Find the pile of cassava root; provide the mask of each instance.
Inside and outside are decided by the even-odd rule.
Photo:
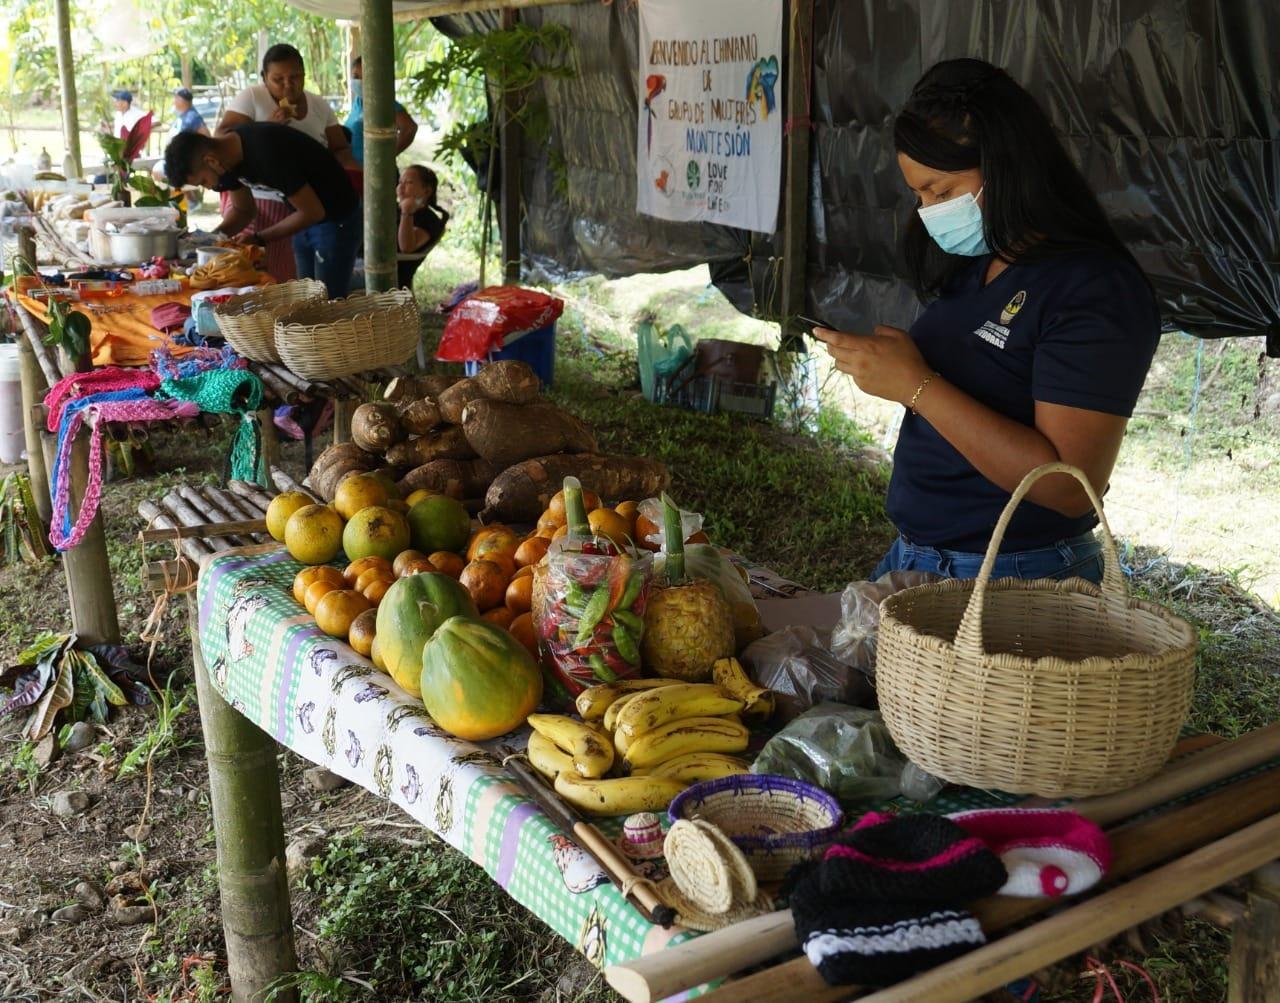
[[[398,377],[388,385],[382,402],[362,404],[353,414],[352,442],[330,447],[318,458],[307,479],[311,488],[331,501],[341,480],[350,473],[384,469],[393,471],[405,496],[419,488],[444,493],[464,501],[483,501],[482,520],[517,522],[535,520],[567,476],[575,476],[606,500],[654,497],[670,485],[665,465],[647,458],[599,455],[595,434],[578,419],[539,395],[538,377],[527,364],[517,361],[500,361],[482,367],[474,379],[439,376]]]

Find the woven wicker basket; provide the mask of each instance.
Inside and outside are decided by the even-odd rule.
[[[998,521],[977,580],[951,580],[904,590],[881,603],[876,672],[881,713],[896,743],[915,763],[948,782],[1048,797],[1087,796],[1123,789],[1150,777],[1165,763],[1185,719],[1192,698],[1196,635],[1190,625],[1156,604],[1130,599],[1100,500],[1082,473],[1068,464],[1050,463],[1030,472],[1016,490]],[[1060,580],[989,579],[999,547],[1015,509],[1037,480],[1051,473],[1070,473],[1085,487],[1102,524],[1105,569],[1102,589],[1079,578]]]
[[[420,337],[419,315],[411,292],[407,288],[304,305],[278,317],[275,326],[275,344],[281,360],[294,373],[314,383],[403,363],[413,354]]]
[[[252,361],[273,363],[281,361],[275,346],[274,326],[277,316],[302,305],[324,301],[328,292],[322,282],[311,278],[285,282],[231,298],[213,309],[219,331],[238,354]]]
[[[702,819],[715,825],[742,851],[758,880],[765,882],[781,880],[794,865],[818,857],[829,846],[844,820],[838,801],[818,787],[790,778],[771,775],[739,774],[694,784],[673,798],[668,810],[671,821]]]

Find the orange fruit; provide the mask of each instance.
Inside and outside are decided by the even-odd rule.
[[[295,577],[293,585],[293,596],[300,605],[306,605],[306,593],[309,586],[317,580],[327,580],[340,588],[346,585],[342,572],[328,565],[321,565],[303,568]]]
[[[493,533],[478,542],[469,550],[468,560],[486,559],[493,554],[506,554],[513,557],[523,540],[513,532]]]
[[[632,501],[624,501],[615,506],[615,511],[620,515],[632,522],[634,522],[638,515],[638,502]]]
[[[370,656],[375,635],[377,613],[376,609],[368,609],[357,615],[351,624],[348,635],[348,642],[352,648],[360,654],[366,657]]]
[[[505,604],[515,613],[523,613],[531,610],[532,600],[532,590],[533,580],[532,575],[526,575],[512,580],[505,591]]]
[[[508,579],[500,566],[490,560],[479,560],[469,563],[463,570],[458,581],[467,589],[480,612],[491,609],[503,603]]]
[[[519,538],[515,531],[504,525],[496,524],[479,529],[472,537],[467,548],[466,556],[469,561],[477,559],[479,549],[484,543],[492,538],[498,538],[510,541],[507,545],[497,549],[509,549],[513,552],[519,542]]]
[[[465,560],[458,555],[448,551],[441,551],[430,554],[429,559],[439,573],[445,574],[455,578],[459,577],[466,564]]]
[[[362,590],[362,594],[371,602],[375,605],[379,605],[382,600],[393,583],[393,581],[386,578],[379,578],[370,583]]]
[[[536,530],[540,532],[544,529],[549,528],[553,530],[566,523],[566,518],[563,513],[558,516],[553,515],[550,511],[545,511],[540,517],[536,525]]]
[[[265,516],[268,531],[272,538],[279,542],[285,542],[285,529],[288,520],[298,509],[314,503],[312,497],[299,491],[288,491],[275,496],[268,505]]]
[[[349,563],[343,572],[343,577],[349,585],[356,585],[361,575],[370,570],[379,570],[388,574],[392,574],[392,564],[384,558],[377,556],[365,556]]]
[[[515,563],[519,567],[530,566],[539,562],[545,556],[550,542],[544,538],[536,535],[525,540],[516,550],[514,554]]]
[[[499,606],[485,612],[481,615],[481,619],[501,627],[507,629],[516,616],[516,612],[505,606]]]
[[[563,521],[567,519],[564,503],[564,493],[562,489],[552,497],[547,508],[547,513]],[[600,498],[595,492],[583,489],[582,494],[584,506],[588,513],[600,507],[602,503]]]
[[[403,566],[408,562],[422,559],[426,559],[426,555],[416,550],[410,549],[401,552],[392,563],[392,570],[397,577],[403,576]]]
[[[357,591],[348,589],[335,589],[325,594],[320,600],[315,609],[316,622],[320,629],[331,636],[344,638],[348,637],[352,623],[358,615],[372,608],[372,603]]]
[[[426,557],[421,557],[402,564],[399,573],[401,577],[407,577],[416,574],[433,573],[438,570],[434,563]]]
[[[628,545],[631,534],[631,527],[626,519],[613,510],[605,508],[601,508],[589,513],[588,521],[594,534],[606,538],[619,548],[623,548]]]
[[[522,613],[514,618],[508,628],[509,632],[537,658],[538,656],[537,642],[531,613]]]
[[[699,530],[690,536],[688,538],[685,542],[687,544],[709,544],[710,541],[707,535],[704,531]]]
[[[344,478],[337,487],[332,505],[345,520],[351,520],[360,509],[372,506],[385,506],[389,497],[389,493],[383,481],[372,473],[358,473]]]
[[[411,508],[420,501],[439,493],[435,491],[427,489],[417,489],[410,494],[405,500],[406,504]]]
[[[534,565],[525,565],[525,566],[518,568],[512,580],[517,580],[524,577],[532,577],[534,570]]]
[[[659,549],[658,544],[649,542],[648,537],[659,532],[659,527],[642,514],[638,514],[634,526],[634,538],[637,545],[655,551]]]
[[[549,542],[555,538],[561,527],[547,527],[539,530],[536,535],[541,538],[545,539]]]
[[[341,548],[344,529],[343,519],[334,508],[324,505],[305,505],[294,512],[286,521],[284,534],[286,547],[292,558],[302,564],[316,565],[325,564],[333,560]]]
[[[376,636],[375,636],[370,647],[370,651],[368,656],[375,667],[382,671],[386,671],[386,665],[381,656]]]
[[[375,567],[370,567],[361,573],[351,587],[362,593],[375,581],[381,580],[394,581],[395,575],[393,570]]]
[[[568,534],[568,527],[567,526],[562,526],[557,529],[552,536],[553,540],[562,538]]]
[[[319,602],[329,592],[341,590],[345,583],[336,583],[329,579],[321,578],[309,584],[306,590],[304,604],[308,612],[314,616]]]

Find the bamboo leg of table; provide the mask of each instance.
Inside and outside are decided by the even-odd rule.
[[[212,684],[200,648],[196,602],[189,594],[193,662],[209,775],[209,788],[216,842],[222,920],[227,949],[228,967],[234,1003],[260,1003],[274,980],[297,969],[286,862],[276,742],[227,703]],[[294,992],[280,992],[276,1000],[296,1001]]]
[[[51,501],[48,472],[40,439],[40,431],[35,412],[36,405],[42,400],[48,388],[45,376],[27,339],[20,335],[17,340],[19,350],[21,390],[25,443],[32,494],[38,515],[43,526],[49,526],[51,514]]]
[[[259,486],[270,488],[270,469],[279,464],[279,443],[274,422],[274,408],[267,407],[260,410],[256,413],[260,428],[261,450],[260,470],[261,474]]]
[[[1280,864],[1271,864],[1254,875],[1244,916],[1232,926],[1232,946],[1230,956],[1228,1003],[1257,1003],[1280,1000]]]
[[[351,422],[354,411],[360,402],[350,398],[335,399],[333,419],[333,441],[335,445],[351,441]]]
[[[82,642],[88,644],[120,644],[121,637],[117,615],[102,512],[100,507],[79,544],[63,553],[63,564],[66,577],[73,630]],[[88,482],[89,443],[87,430],[82,430],[72,444],[68,459],[70,475],[70,510],[74,516],[79,512]],[[40,436],[47,469],[52,473],[57,447],[57,439],[47,432]]]

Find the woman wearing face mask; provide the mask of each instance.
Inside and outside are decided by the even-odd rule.
[[[975,578],[998,516],[1026,472],[1049,461],[1065,461],[1082,469],[1100,494],[1105,488],[1160,336],[1160,317],[1152,289],[1034,99],[1005,72],[980,60],[958,59],[937,64],[922,77],[893,126],[901,174],[920,202],[903,238],[907,268],[919,295],[931,301],[909,331],[879,325],[870,336],[817,329],[835,363],[866,392],[907,407],[896,447],[886,510],[901,533],[872,576],[910,568],[958,578]],[[1101,578],[1100,546],[1092,532],[1098,521],[1085,492],[1070,476],[1054,475],[1038,482],[1011,522],[994,573],[996,577]]]
[[[302,55],[290,44],[278,44],[270,47],[264,55],[261,72],[262,83],[246,87],[229,102],[214,135],[226,136],[232,128],[256,122],[269,122],[285,125],[304,133],[328,148],[343,167],[355,169],[359,166],[351,155],[350,146],[331,106],[323,97],[305,88],[305,67]],[[279,282],[298,277],[293,241],[286,238],[266,243],[267,269]],[[254,188],[257,215],[251,227],[265,229],[285,219],[292,211],[276,193]],[[224,194],[222,207],[224,214],[230,209]]]
[[[414,275],[427,254],[436,246],[444,231],[449,215],[437,202],[438,179],[434,172],[421,165],[411,165],[403,171],[397,186],[397,197],[399,205],[399,221],[397,231],[397,266],[399,287],[412,289]]]

